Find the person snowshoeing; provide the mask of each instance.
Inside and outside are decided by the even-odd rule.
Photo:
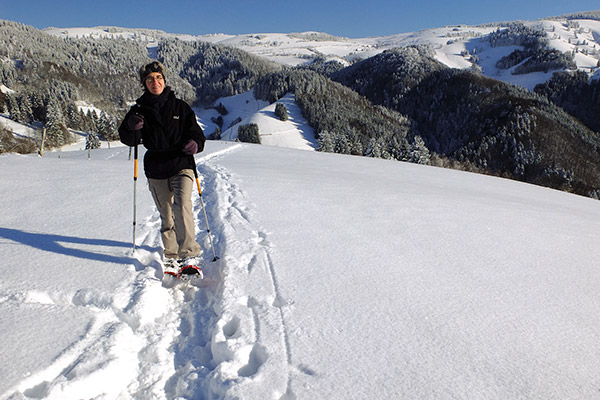
[[[139,74],[144,93],[131,108],[125,116],[118,130],[121,142],[129,146],[135,146],[141,143],[147,149],[144,159],[144,169],[148,182],[149,188],[161,218],[161,235],[163,246],[164,274],[179,276],[185,268],[186,273],[201,274],[198,264],[201,248],[195,238],[195,226],[191,199],[194,183],[195,154],[203,150],[206,139],[193,111],[186,102],[178,98],[167,84],[165,78],[166,68],[160,63],[155,61],[141,67]]]

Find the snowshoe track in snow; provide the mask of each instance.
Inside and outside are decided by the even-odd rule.
[[[214,369],[210,375],[208,398],[272,398],[279,399],[294,398],[289,387],[290,354],[283,309],[288,305],[281,298],[270,257],[271,247],[266,235],[252,218],[247,199],[235,183],[235,179],[223,168],[213,162],[201,165],[201,175],[209,177],[210,193],[219,193],[218,205],[210,201],[213,208],[209,210],[215,224],[214,231],[219,233],[217,240],[222,257],[223,277],[222,293],[215,310],[218,317],[211,341]],[[274,384],[264,385],[264,379]],[[272,392],[275,387],[279,388],[276,394]]]
[[[129,255],[131,272],[114,291],[105,293],[92,289],[80,289],[73,293],[52,294],[35,291],[0,296],[0,302],[21,302],[43,307],[56,307],[88,315],[89,325],[83,326],[80,335],[64,349],[52,363],[26,377],[0,396],[0,400],[38,398],[51,399],[101,398],[146,399],[296,399],[291,388],[292,360],[285,318],[291,306],[281,297],[271,257],[272,248],[267,236],[253,219],[251,206],[229,172],[218,164],[219,155],[242,148],[234,145],[200,160],[199,166],[204,198],[215,247],[220,260],[213,262],[199,198],[194,196],[198,240],[204,248],[202,267],[206,278],[200,281],[177,284],[169,288],[164,285],[160,257],[160,221],[157,211],[138,224],[137,248],[133,256]]]
[[[27,398],[61,399],[98,398],[99,394],[105,398],[164,398],[165,368],[172,364],[172,355],[169,350],[170,342],[177,330],[177,313],[168,293],[158,285],[151,267],[134,275],[132,281],[125,282],[111,294],[104,294],[91,289],[81,289],[69,296],[65,295],[54,297],[50,294],[34,292],[24,294],[23,299],[13,299],[19,301],[42,304],[67,310],[76,309],[81,313],[92,314],[91,323],[84,329],[78,341],[62,351],[52,364],[21,381],[18,385],[1,396],[2,399]]]
[[[270,257],[270,245],[265,234],[252,219],[244,194],[235,184],[230,174],[215,162],[219,155],[240,148],[235,146],[201,160],[199,167],[206,207],[210,225],[215,248],[221,259],[216,262],[210,262],[210,244],[207,236],[199,198],[194,200],[198,239],[205,250],[205,258],[202,265],[207,281],[212,283],[202,287],[203,281],[174,286],[170,291],[176,305],[179,320],[178,333],[172,344],[174,372],[167,381],[165,388],[166,398],[222,399],[237,398],[260,398],[295,399],[290,387],[290,366],[291,360],[283,310],[288,306],[278,293],[277,282]],[[279,387],[278,393],[273,393],[273,387]],[[264,386],[264,379],[272,383]],[[158,224],[158,216],[153,223]],[[157,225],[152,230],[158,232]],[[157,233],[154,241],[159,240]]]

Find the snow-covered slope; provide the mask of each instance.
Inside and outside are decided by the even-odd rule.
[[[159,221],[143,178],[137,184],[137,251],[131,254],[133,169],[126,146],[92,151],[91,161],[84,151],[49,152],[44,156],[0,155],[1,189],[0,240],[3,258],[0,271],[1,399],[357,399],[426,398],[545,399],[590,399],[598,397],[600,321],[598,250],[600,209],[594,200],[521,183],[456,171],[375,159],[215,141],[208,142],[206,152],[197,156],[208,216],[219,261],[212,262],[198,196],[194,196],[198,240],[204,245],[207,280],[201,287],[181,285],[168,288],[161,283]]]
[[[0,116],[0,124],[7,128],[17,136],[38,139],[41,137],[40,126],[27,125],[14,121],[10,119],[8,114],[1,113]]]
[[[233,112],[226,116],[224,127],[228,127],[222,134],[222,140],[235,140],[237,136],[237,130],[240,125],[254,124],[258,126],[262,144],[271,146],[310,150],[314,150],[318,147],[313,128],[308,124],[295,100],[295,96],[291,94],[284,95],[277,103],[271,104],[255,99],[252,91],[244,94],[218,100],[216,104],[220,103]],[[288,120],[282,122],[275,114],[275,107],[278,102],[285,106],[288,112]],[[209,125],[209,120],[203,112],[198,112],[199,118],[204,126]]]

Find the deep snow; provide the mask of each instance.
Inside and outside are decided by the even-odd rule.
[[[590,399],[599,397],[600,323],[598,244],[600,237],[597,227],[600,211],[597,201],[544,188],[486,176],[398,162],[255,145],[209,141],[206,152],[197,156],[208,215],[220,261],[212,262],[198,197],[194,197],[199,239],[205,249],[207,281],[202,287],[182,285],[164,288],[159,261],[159,221],[142,177],[137,187],[137,252],[131,255],[133,168],[125,146],[93,151],[89,161],[85,151],[50,152],[43,156],[0,155],[3,212],[0,216],[2,254],[0,296],[1,368],[0,399],[269,399],[475,398],[498,399]]]

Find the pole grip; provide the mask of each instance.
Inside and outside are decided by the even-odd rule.
[[[195,160],[194,158],[194,163],[195,167],[193,169],[194,174],[197,186],[198,192],[200,197],[202,197],[202,193],[201,186],[199,180],[199,175],[197,170],[197,166],[195,164]]]
[[[196,177],[196,181],[198,190],[199,196],[202,196],[202,192],[200,184],[199,179],[200,178]]]
[[[137,181],[138,171],[138,148],[137,144],[134,148],[134,181]]]

